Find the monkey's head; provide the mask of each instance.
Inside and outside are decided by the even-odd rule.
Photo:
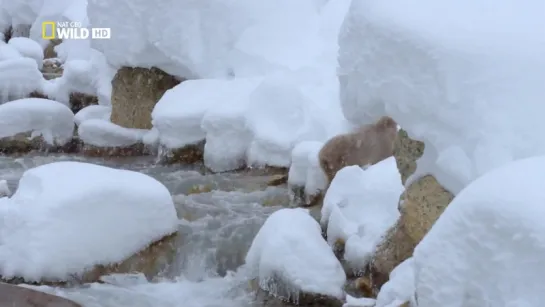
[[[396,132],[397,130],[397,124],[391,117],[387,116],[382,116],[375,124],[376,127],[382,130],[389,130],[394,129]]]

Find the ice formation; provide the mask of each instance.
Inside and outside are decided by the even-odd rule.
[[[59,102],[51,100],[38,98],[26,98],[8,102],[4,104],[0,105],[0,138],[14,136],[17,134],[31,132],[33,136],[41,135],[46,143],[53,145],[53,144],[62,145],[69,141],[72,138],[74,129],[74,115],[68,107]]]
[[[274,295],[290,298],[297,301],[300,292],[328,295],[340,298],[344,297],[343,288],[346,278],[343,268],[321,235],[321,227],[305,209],[296,208],[294,209],[282,209],[270,215],[254,239],[246,257],[246,264],[249,269],[258,278],[260,287]],[[288,290],[281,292],[283,288]]]
[[[342,169],[337,173],[326,193],[322,210],[320,223],[327,228],[327,240],[332,247],[338,239],[345,242],[345,251],[344,258],[353,269],[362,269],[367,263],[375,250],[375,248],[386,232],[399,219],[398,204],[399,197],[403,190],[400,176],[394,157],[390,157],[364,170],[358,166],[349,166]]]
[[[541,117],[545,95],[545,57],[545,3],[541,1],[445,1],[421,0],[412,2],[353,0],[340,34],[339,73],[343,110],[346,117],[356,123],[364,123],[384,114],[390,115],[414,138],[425,142],[426,150],[418,165],[417,174],[432,173],[444,186],[455,194],[470,182],[487,171],[513,160],[545,153],[543,134],[545,123]],[[449,12],[445,16],[436,12]]]
[[[148,176],[137,172],[115,169],[81,162],[57,162],[40,166],[26,171],[20,181],[16,193],[10,198],[0,198],[0,211],[4,221],[0,227],[0,273],[4,278],[21,277],[28,281],[51,280],[66,280],[74,275],[78,275],[98,264],[111,264],[124,260],[153,242],[177,230],[178,219],[170,193],[163,184]]]

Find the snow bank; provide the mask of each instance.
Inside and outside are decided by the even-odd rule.
[[[74,115],[70,109],[64,105],[56,101],[38,98],[27,98],[11,101],[0,105],[0,138],[10,137],[20,133],[32,132],[32,137],[41,135],[46,143],[53,145],[54,144],[63,145],[72,138],[74,129]]]
[[[87,120],[94,119],[109,120],[111,115],[111,106],[95,105],[91,105],[82,109],[76,113],[74,117],[75,123],[79,126],[82,122]]]
[[[204,150],[204,162],[207,167],[215,172],[219,172],[233,170],[242,167],[246,164],[246,153],[252,139],[252,133],[247,127],[245,114],[249,107],[250,100],[249,99],[250,94],[257,86],[261,82],[262,78],[242,78],[230,80],[218,81],[211,84],[215,86],[206,90],[217,93],[213,103],[213,107],[206,110],[202,119],[201,126],[206,135],[206,142]],[[185,101],[181,104],[202,104],[201,100],[186,101],[186,97],[179,97]]]
[[[414,260],[418,305],[422,307],[441,306],[449,307],[506,306],[539,306],[545,299],[541,284],[545,271],[541,264],[545,250],[545,226],[542,218],[545,213],[545,190],[542,185],[545,180],[545,156],[539,156],[516,161],[491,171],[474,181],[458,194],[414,251]]]
[[[343,268],[321,235],[321,229],[319,225],[308,213],[305,209],[297,208],[295,209],[282,209],[270,215],[254,239],[246,257],[246,265],[259,279],[260,287],[274,295],[297,299],[300,292],[322,294],[343,298],[343,288],[346,278]],[[277,289],[283,289],[278,283],[285,285],[288,293],[283,293]]]
[[[541,115],[544,111],[545,49],[545,3],[540,1],[447,1],[420,0],[416,2],[382,1],[354,0],[340,35],[339,76],[344,115],[355,123],[364,123],[386,113],[394,118],[414,138],[426,142],[426,152],[419,162],[417,174],[432,172],[444,186],[455,194],[470,182],[487,171],[510,161],[538,154],[545,154],[543,135],[545,124]],[[450,12],[446,16],[436,12]]]
[[[19,57],[12,59],[1,61],[0,59],[0,104],[12,100],[27,97],[31,93],[35,91],[40,91],[42,88],[44,80],[42,75],[33,59]],[[0,50],[0,58],[1,56],[2,50]]]
[[[389,281],[382,286],[378,295],[375,307],[398,307],[407,302],[414,302],[415,285],[414,262],[412,257],[399,264],[390,274]]]
[[[398,205],[399,197],[404,190],[394,157],[390,157],[364,170],[358,166],[349,166],[342,169],[337,173],[326,193],[322,210],[320,223],[327,228],[327,241],[332,247],[338,239],[345,242],[345,259],[349,265],[356,269],[362,268],[366,265],[380,240],[386,232],[399,218]]]
[[[268,76],[255,90],[250,97],[250,107],[246,115],[248,126],[253,134],[253,139],[248,152],[248,164],[260,166],[265,165],[283,167],[289,167],[291,160],[291,153],[296,144],[303,141],[324,141],[346,129],[344,119],[337,99],[331,96],[336,93],[336,82],[333,78],[331,83],[326,82],[329,75],[322,70],[309,69],[293,73],[279,73]]]
[[[65,280],[99,264],[105,265],[121,261],[143,249],[152,242],[176,231],[178,219],[170,193],[160,182],[146,175],[136,172],[115,169],[86,163],[72,162],[57,162],[30,169],[24,173],[16,193],[10,198],[1,199],[0,213],[3,217],[3,222],[0,226],[0,273],[4,278],[21,277],[28,281],[51,280]]]
[[[14,37],[9,40],[8,45],[13,46],[22,56],[33,59],[35,60],[38,66],[38,69],[42,70],[44,55],[43,50],[40,45],[36,42],[28,38],[22,37]]]
[[[91,145],[101,147],[124,147],[133,145],[142,142],[143,136],[150,130],[144,129],[132,129],[119,126],[113,123],[109,119],[95,119],[88,119],[81,122],[78,128],[78,135],[85,145]]]

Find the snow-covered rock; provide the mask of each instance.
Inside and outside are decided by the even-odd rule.
[[[44,55],[43,50],[40,45],[36,42],[28,38],[24,37],[15,37],[9,40],[8,45],[13,46],[22,56],[33,59],[35,60],[38,66],[38,69],[42,70]]]
[[[386,232],[399,218],[398,201],[403,189],[395,158],[391,157],[371,166],[365,170],[358,166],[348,166],[339,171],[330,185],[324,199],[324,204],[322,208],[320,224],[327,229],[327,241],[333,247],[337,241],[345,242],[345,249],[344,258],[353,269],[363,269],[370,259],[376,247]]]
[[[178,220],[172,199],[166,187],[156,180],[148,176],[137,172],[115,169],[86,163],[72,162],[56,162],[30,169],[23,174],[16,192],[11,198],[1,198],[0,213],[4,219],[0,227],[0,273],[4,278],[21,277],[28,281],[54,280],[65,280],[91,269],[96,265],[107,265],[122,261],[156,241],[177,230]]]
[[[491,171],[474,181],[458,194],[414,251],[414,261],[418,306],[423,307],[441,306],[450,307],[503,306],[539,306],[545,299],[540,283],[545,273],[545,269],[541,265],[545,249],[545,227],[543,223],[545,196],[545,156],[538,156],[516,161]]]
[[[94,119],[109,120],[111,113],[111,106],[96,105],[92,105],[86,107],[82,109],[77,113],[76,113],[74,118],[75,122],[78,126],[84,121]]]
[[[219,81],[207,90],[215,92],[220,100],[214,103],[212,107],[207,110],[202,119],[201,127],[206,134],[206,142],[204,150],[204,162],[207,167],[213,171],[218,172],[233,170],[245,166],[246,162],[246,154],[252,139],[252,133],[247,127],[245,114],[249,107],[250,100],[249,99],[251,93],[257,86],[261,82],[262,78],[242,78],[230,80]],[[185,101],[181,104],[201,104],[200,100],[186,101],[185,97],[181,98]],[[220,82],[224,84],[220,86],[215,85]]]
[[[414,262],[412,257],[399,264],[390,274],[389,279],[381,288],[377,298],[375,307],[398,307],[407,302],[414,302],[415,285]]]
[[[19,51],[12,45],[3,43],[4,42],[0,42],[0,61],[8,60],[13,59],[17,59],[23,57]]]
[[[181,148],[185,146],[195,144],[205,139],[206,135],[201,124],[204,116],[209,109],[223,103],[229,103],[224,100],[223,94],[228,91],[232,83],[227,83],[223,80],[204,79],[202,80],[188,80],[165,92],[165,93],[156,105],[151,115],[153,127],[159,132],[160,144],[170,149]]]
[[[37,98],[28,98],[11,101],[0,105],[0,138],[10,137],[22,133],[32,132],[32,136],[41,136],[45,142],[51,145],[63,145],[72,138],[74,129],[74,115],[70,109],[62,103],[52,100]]]
[[[100,147],[127,147],[142,142],[143,136],[150,130],[142,129],[134,129],[122,127],[114,124],[108,119],[97,118],[95,119],[88,119],[81,122],[78,127],[78,135],[84,144]]]
[[[424,155],[419,161],[416,175],[431,173],[446,188],[455,194],[473,180],[491,169],[517,159],[545,153],[543,110],[545,97],[545,57],[545,1],[445,1],[422,0],[412,2],[359,0],[353,1],[340,35],[339,76],[344,115],[355,123],[369,122],[385,113],[393,117],[411,138],[425,142],[426,148]],[[436,12],[449,12],[445,16]]]
[[[343,299],[343,288],[346,278],[343,268],[321,235],[321,227],[305,209],[297,208],[294,209],[282,209],[270,215],[254,239],[246,257],[246,264],[252,275],[258,278],[260,287],[273,295],[297,300],[300,294],[305,293],[320,294]]]
[[[297,144],[293,149],[291,155],[291,162],[288,175],[288,184],[293,201],[298,197],[305,198],[297,201],[302,201],[308,205],[312,202],[313,197],[325,189],[327,184],[327,179],[324,174],[319,163],[318,154],[324,143],[319,141],[304,141]],[[299,195],[302,191],[303,195]]]
[[[28,97],[30,93],[37,91],[41,91],[44,80],[42,75],[34,59],[18,57],[16,58],[0,61],[0,104],[7,101]]]

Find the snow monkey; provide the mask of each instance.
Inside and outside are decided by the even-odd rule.
[[[383,116],[378,121],[373,124],[364,125],[354,132],[346,134],[337,135],[326,142],[319,153],[320,166],[326,175],[330,184],[338,171],[347,166],[358,165],[362,167],[368,165],[373,165],[393,155],[394,145],[397,134],[397,123],[391,118],[387,116]]]

